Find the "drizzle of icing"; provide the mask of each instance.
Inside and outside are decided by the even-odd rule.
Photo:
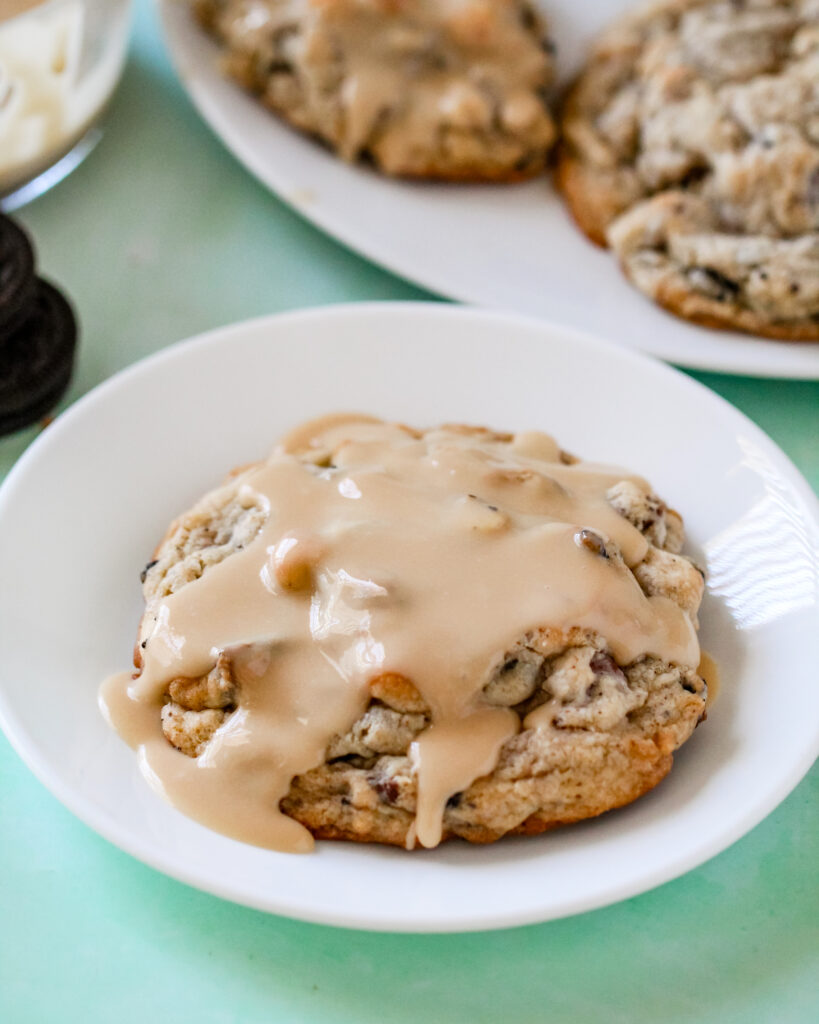
[[[335,416],[303,426],[285,438],[267,461],[243,471],[234,482],[267,511],[266,521],[253,541],[146,611],[141,630],[142,671],[111,677],[101,688],[101,704],[109,720],[139,753],[140,765],[152,784],[183,812],[221,832],[258,845],[295,852],[312,848],[309,832],[277,809],[293,778],[323,763],[330,739],[346,732],[368,707],[371,680],[390,672],[410,679],[431,711],[431,724],[411,745],[410,756],[418,781],[418,809],[412,837],[429,847],[440,842],[445,801],[493,769],[502,745],[522,727],[514,711],[489,707],[481,692],[499,656],[528,632],[542,626],[588,628],[606,637],[615,660],[625,665],[646,654],[695,668],[700,658],[694,627],[684,612],[668,598],[644,595],[629,568],[643,560],[648,542],[605,500],[608,488],[626,478],[648,485],[622,470],[580,462],[567,465],[553,439],[533,432],[512,436],[448,426],[425,433],[359,416]],[[202,677],[213,668],[221,651],[229,656],[239,704],[196,759],[185,756],[166,742],[159,713],[172,681]]]

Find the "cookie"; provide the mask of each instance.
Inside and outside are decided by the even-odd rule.
[[[222,45],[224,70],[293,126],[323,141],[346,161],[365,159],[388,175],[456,181],[511,181],[529,177],[542,170],[556,133],[544,96],[554,76],[551,49],[540,20],[528,0],[373,0],[365,4],[357,0],[287,0],[193,0],[196,17]]]
[[[56,288],[41,279],[36,279],[32,301],[27,305],[25,317],[10,333],[0,329],[0,434],[10,433],[39,420],[55,406],[66,389],[71,377],[77,334],[76,320],[68,302]]]
[[[514,434],[450,425],[426,432],[357,417],[339,417],[295,432],[264,462],[244,469],[175,520],[142,572],[145,612],[135,650],[136,676],[113,677],[102,690],[109,717],[130,743],[141,746],[148,773],[183,811],[234,837],[278,848],[301,849],[280,822],[297,822],[315,837],[412,846],[458,837],[482,844],[507,835],[534,834],[626,805],[656,785],[670,770],[674,753],[705,716],[706,695],[694,633],[704,586],[702,573],[682,554],[683,522],[638,476],[576,460],[543,434]]]
[[[562,116],[563,143],[556,177],[578,225],[594,242],[611,246],[628,278],[644,293],[675,315],[706,325],[788,340],[819,340],[819,126],[816,83],[819,79],[819,4],[814,0],[657,0],[620,19],[597,41],[585,69],[568,96]]]
[[[6,333],[12,332],[19,321],[25,314],[33,298],[35,287],[35,266],[34,253],[30,242],[25,232],[10,219],[0,213],[0,338]]]

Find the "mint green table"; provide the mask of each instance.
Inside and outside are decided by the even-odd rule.
[[[775,813],[731,849],[681,879],[619,905],[563,921],[495,933],[425,937],[359,933],[297,923],[231,905],[167,879],[115,849],[72,817],[33,777],[0,736],[0,1023],[5,1024],[163,1024],[174,1020],[204,1024],[338,1024],[574,1022],[740,1024],[811,1024],[819,1020],[819,770],[815,769]],[[43,269],[68,289],[81,313],[84,335],[69,402],[116,371],[166,344],[215,326],[269,312],[337,301],[430,298],[352,254],[305,223],[253,180],[205,129],[173,76],[147,2],[139,8],[131,59],[101,146],[71,178],[20,214],[36,239]],[[783,447],[816,488],[819,484],[819,385],[694,374],[757,421]],[[36,435],[30,430],[0,441],[0,478]]]

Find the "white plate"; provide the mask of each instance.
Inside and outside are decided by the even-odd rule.
[[[491,928],[573,914],[635,894],[681,874],[734,842],[782,800],[807,770],[819,745],[817,586],[819,540],[816,500],[789,461],[756,427],[711,392],[659,363],[542,322],[461,308],[413,303],[343,307],[269,318],[224,329],[156,354],[109,380],[56,420],[13,469],[0,493],[0,719],[12,743],[37,776],[78,816],[124,850],[176,878],[238,902],[304,919],[348,926],[413,931]],[[134,755],[100,718],[95,698],[103,677],[128,667],[141,604],[138,574],[168,522],[230,469],[264,454],[278,435],[304,418],[339,409],[358,409],[419,424],[458,419],[503,427],[546,429],[574,452],[639,470],[686,516],[693,550],[709,562],[712,593],[703,609],[702,643],[722,664],[723,689],[707,723],[684,748],[671,775],[655,792],[623,811],[548,835],[481,848],[455,842],[429,853],[325,843],[313,855],[287,855],[256,849],[211,832],[164,804],[141,777]]]
[[[659,310],[626,282],[609,254],[593,246],[577,231],[548,179],[508,187],[414,184],[386,179],[362,167],[346,166],[317,144],[288,128],[248,95],[222,77],[217,68],[217,48],[193,22],[186,0],[159,0],[166,38],[179,74],[201,115],[242,164],[268,187],[322,229],[381,265],[439,294],[470,303],[534,315],[600,334],[625,346],[645,351],[679,364],[718,371],[791,378],[819,378],[819,344],[775,342],[692,326]],[[553,37],[557,40],[564,74],[576,68],[589,38],[618,11],[635,0],[547,0]]]

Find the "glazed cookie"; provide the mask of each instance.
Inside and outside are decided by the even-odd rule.
[[[578,224],[592,240],[613,248],[627,276],[638,288],[672,313],[705,325],[791,340],[819,340],[819,1],[810,0],[656,0],[615,23],[600,39],[564,107],[558,181]]]
[[[655,786],[671,769],[673,752],[688,739],[705,712],[705,684],[695,672],[648,657],[621,668],[607,652],[603,637],[577,629],[565,634],[540,629],[525,636],[501,658],[483,688],[488,704],[511,709],[521,721],[538,719],[540,725],[523,729],[503,744],[493,770],[445,801],[442,839],[458,836],[476,843],[492,842],[505,835],[532,835],[628,804]],[[431,723],[430,711],[410,689],[410,698],[380,684],[365,714],[327,750],[327,763],[295,778],[281,808],[307,826],[316,837],[406,845],[418,810],[417,779],[410,746]]]
[[[136,677],[115,677],[104,689],[110,718],[131,743],[142,743],[148,772],[180,808],[222,831],[262,845],[303,850],[281,824],[297,822],[316,837],[427,847],[455,835],[482,844],[509,834],[534,834],[627,804],[657,784],[671,769],[673,754],[705,716],[706,686],[698,674],[697,615],[704,588],[702,573],[681,552],[682,520],[638,476],[574,459],[542,433],[508,434],[453,424],[425,432],[359,417],[336,417],[295,431],[266,461],[244,469],[174,522],[142,574],[145,611],[135,652]]]
[[[544,98],[554,71],[542,23],[527,0],[286,0],[193,0],[196,17],[222,46],[225,71],[291,124],[325,142],[345,160],[367,159],[388,175],[461,181],[509,181],[529,177],[542,169],[556,132]]]

